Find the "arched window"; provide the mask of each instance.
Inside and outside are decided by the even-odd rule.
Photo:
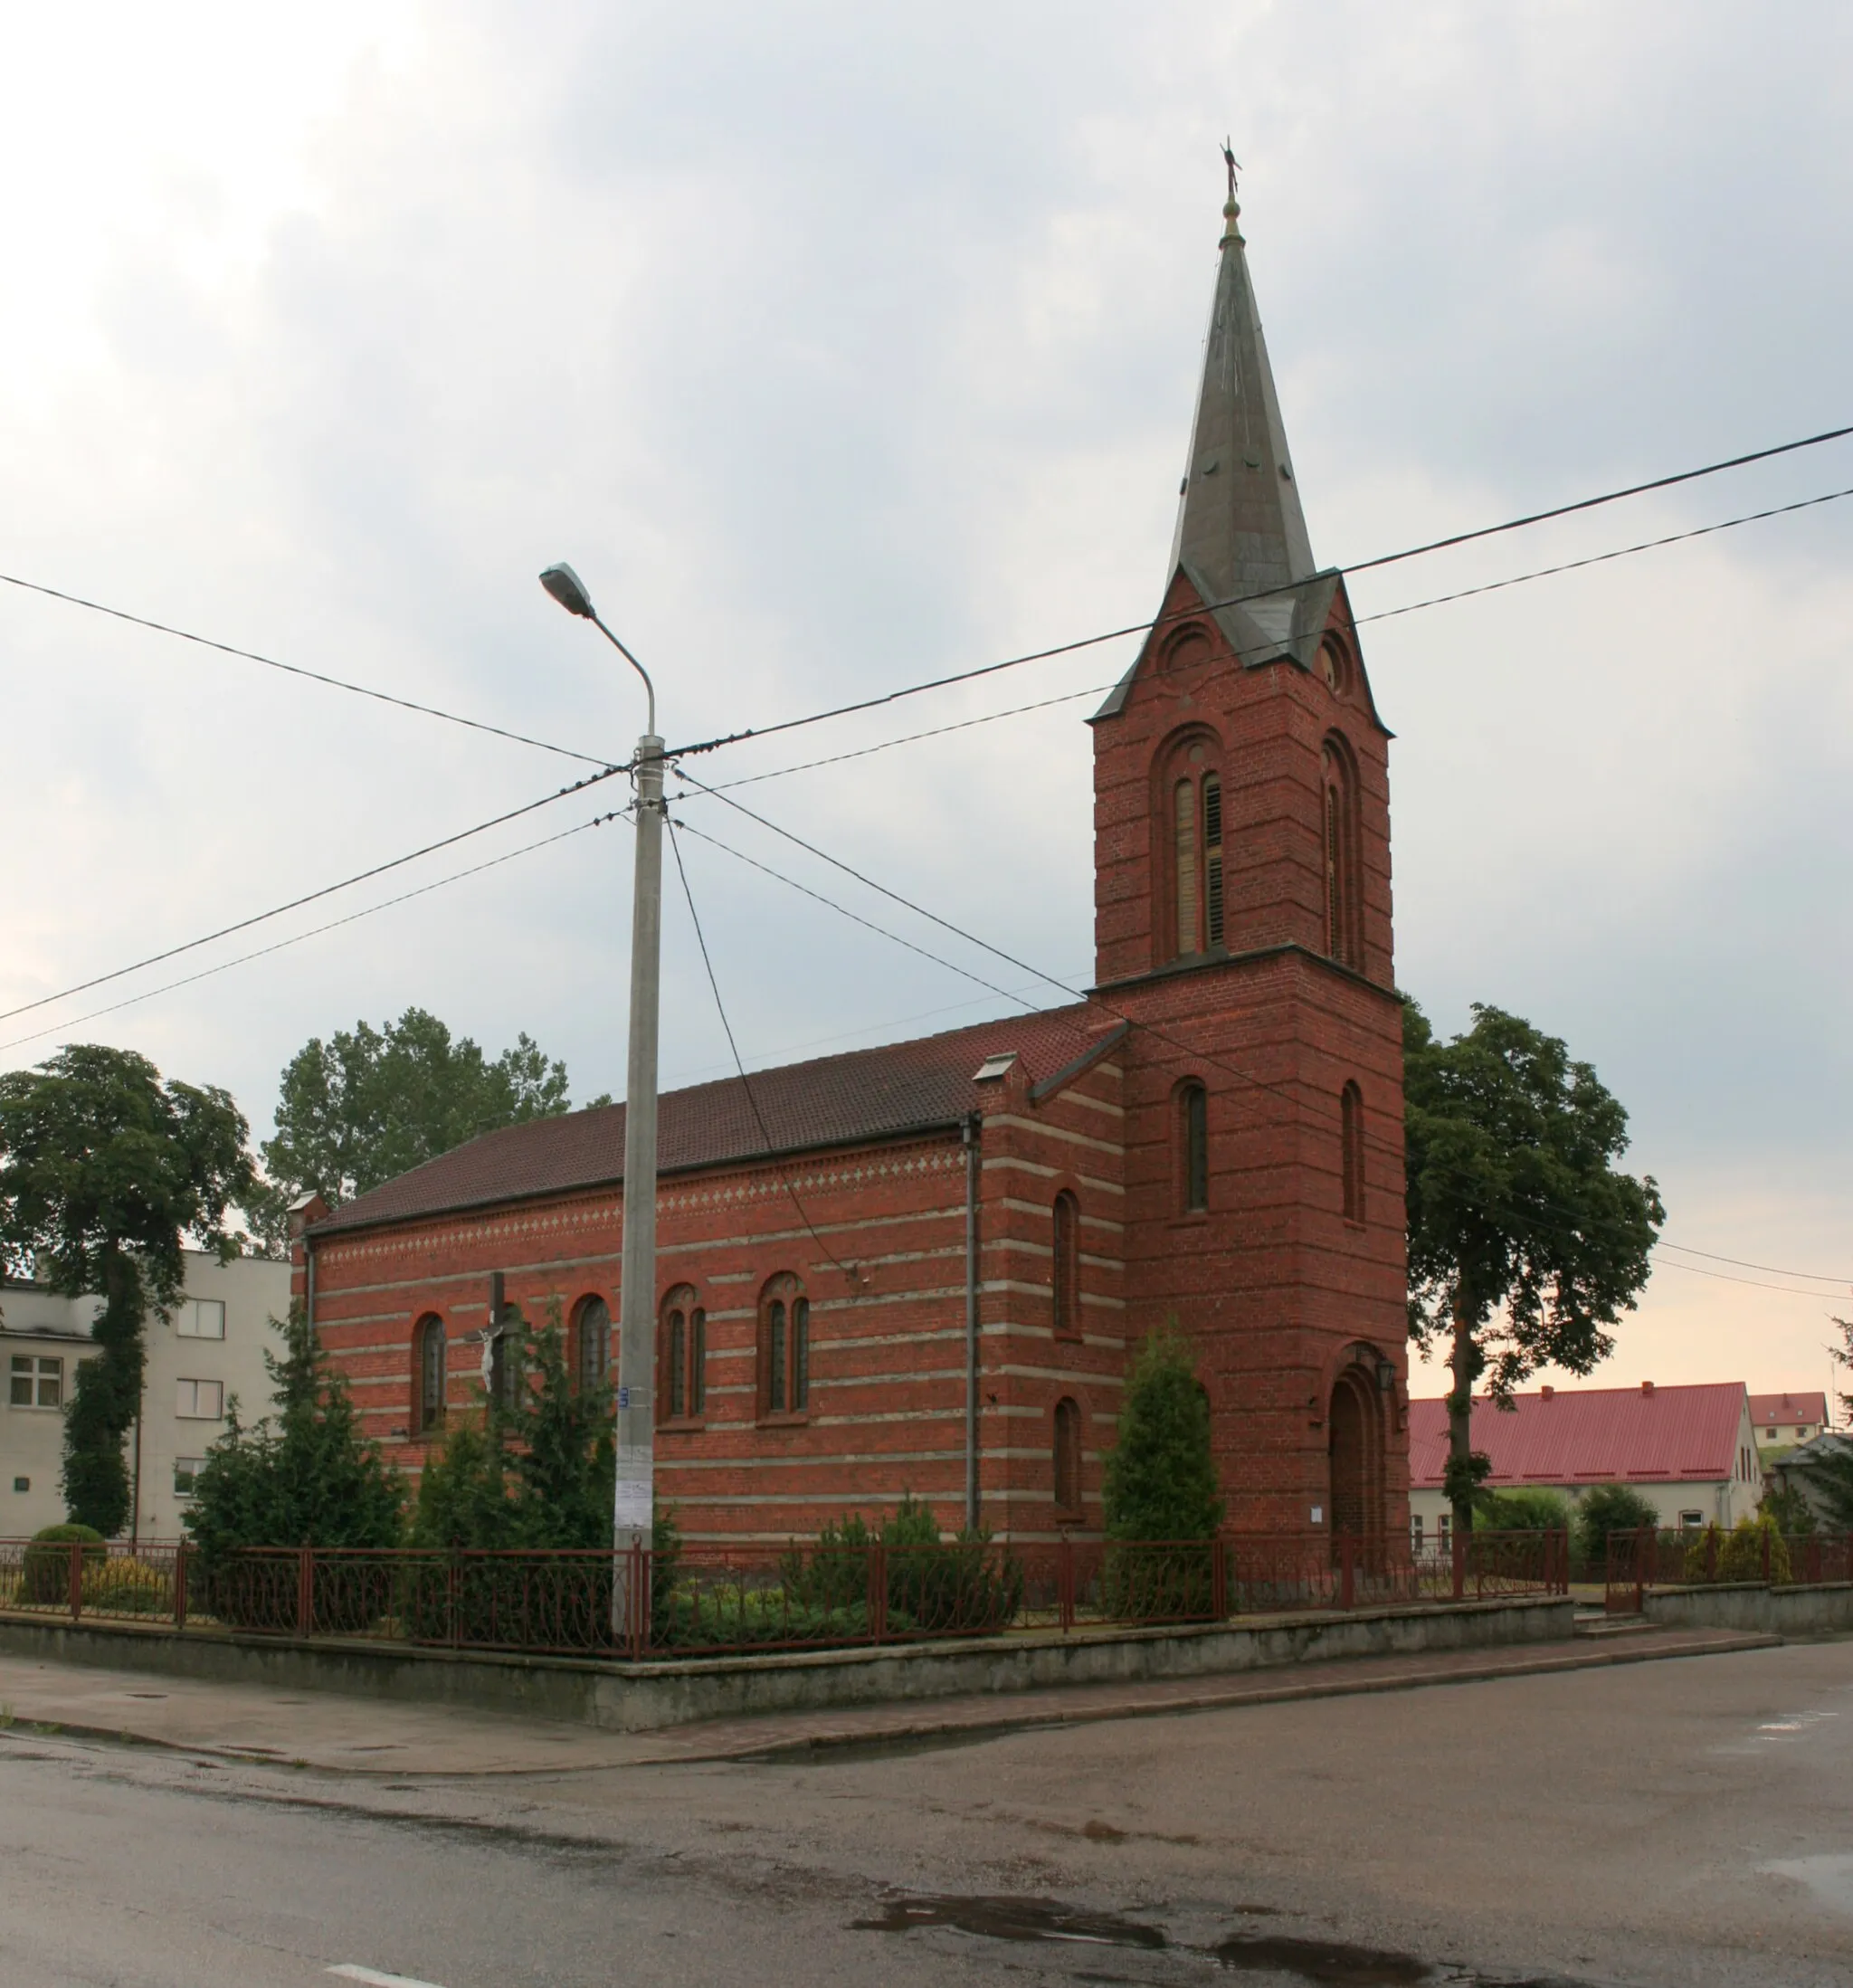
[[[1193,1080],[1182,1085],[1178,1093],[1178,1176],[1182,1205],[1186,1213],[1205,1212],[1208,1206],[1209,1175],[1207,1093],[1202,1083]]]
[[[435,1315],[428,1315],[419,1322],[414,1335],[416,1397],[413,1420],[413,1432],[423,1434],[432,1432],[443,1427],[447,1384],[446,1343],[443,1321]]]
[[[770,1281],[762,1298],[760,1341],[760,1402],[762,1414],[802,1413],[808,1408],[810,1305],[795,1277],[786,1273]]]
[[[1360,965],[1357,833],[1354,778],[1346,749],[1335,736],[1327,740],[1322,755],[1322,827],[1325,950],[1334,960],[1354,968]]]
[[[602,1296],[593,1294],[583,1298],[575,1309],[573,1327],[574,1371],[578,1387],[583,1392],[594,1392],[606,1384],[610,1358],[611,1320],[608,1305]]]
[[[1052,1224],[1053,1257],[1051,1277],[1053,1329],[1057,1337],[1076,1338],[1081,1337],[1079,1259],[1079,1204],[1073,1194],[1064,1191],[1054,1201]]]
[[[671,1290],[663,1303],[658,1350],[659,1421],[675,1421],[700,1417],[705,1412],[706,1311],[695,1302],[696,1293],[691,1286],[682,1286]]]
[[[1082,1508],[1080,1411],[1073,1398],[1064,1397],[1057,1403],[1054,1414],[1052,1466],[1053,1473],[1053,1499],[1059,1516],[1079,1517]]]
[[[1345,1220],[1356,1222],[1364,1222],[1364,1146],[1363,1101],[1359,1086],[1354,1081],[1345,1083],[1341,1095],[1341,1161],[1343,1211]]]
[[[1194,747],[1189,770],[1173,783],[1171,801],[1175,956],[1182,957],[1195,956],[1224,946],[1225,915],[1222,797],[1219,774],[1196,768],[1204,748]]]

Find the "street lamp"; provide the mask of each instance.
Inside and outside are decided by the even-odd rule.
[[[649,1583],[634,1599],[628,1594],[626,1570],[641,1563],[630,1558],[630,1548],[649,1549],[652,1538],[659,1015],[663,764],[663,741],[656,733],[653,685],[639,661],[597,615],[586,588],[571,566],[561,562],[539,575],[546,591],[572,614],[593,622],[643,680],[648,698],[647,730],[638,743],[635,766],[636,834],[622,1210],[613,1546],[618,1557],[612,1620],[615,1631],[648,1626]]]

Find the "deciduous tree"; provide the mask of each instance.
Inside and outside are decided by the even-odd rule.
[[[492,1061],[470,1037],[453,1038],[445,1023],[414,1006],[377,1030],[366,1022],[306,1043],[283,1070],[274,1134],[261,1148],[268,1180],[252,1216],[269,1245],[280,1247],[290,1203],[311,1191],[336,1205],[489,1130],[569,1109],[567,1071],[525,1034]]]
[[[1473,1387],[1484,1378],[1494,1401],[1508,1403],[1514,1387],[1547,1364],[1586,1374],[1613,1350],[1609,1328],[1633,1305],[1650,1271],[1649,1252],[1666,1215],[1655,1180],[1623,1173],[1613,1164],[1627,1147],[1627,1113],[1586,1062],[1573,1060],[1564,1042],[1493,1006],[1475,1004],[1473,1026],[1449,1042],[1440,1041],[1414,1002],[1404,1008],[1410,1335],[1422,1347],[1445,1336],[1450,1343],[1449,1458],[1444,1479],[1459,1532],[1471,1530],[1475,1490],[1486,1479],[1488,1460],[1470,1449],[1469,1419]]]
[[[228,1209],[246,1203],[253,1184],[245,1120],[225,1090],[163,1081],[154,1064],[132,1051],[73,1044],[35,1070],[0,1074],[0,1254],[21,1274],[36,1268],[62,1295],[100,1294],[104,1305],[92,1330],[100,1352],[80,1363],[64,1423],[63,1491],[71,1517],[109,1536],[120,1530],[129,1516],[130,1487],[122,1443],[139,1410],[145,1365],[145,1327],[149,1309],[166,1316],[183,1291],[187,1241],[226,1260],[238,1256],[244,1238],[224,1228]]]

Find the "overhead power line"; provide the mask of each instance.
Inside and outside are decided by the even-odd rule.
[[[254,927],[537,811],[630,769],[612,766],[562,787],[544,796],[399,856],[190,940],[163,949],[130,964],[0,1013],[0,1023],[83,993]]]
[[[616,818],[615,813],[606,813],[583,823],[321,925],[192,974],[89,1012],[85,1014],[0,1043],[0,1052],[54,1034],[64,1034],[96,1019],[204,980],[233,968],[269,956],[502,865],[526,854],[569,838]]]
[[[14,575],[0,573],[0,582],[27,591],[321,685],[594,766],[611,765],[609,758],[561,746],[489,723],[216,640]]]
[[[1455,547],[1853,435],[1853,426],[1845,426],[1437,539],[1335,568],[1347,576],[1381,568],[1443,549]],[[742,742],[875,709],[933,690],[1134,636],[1146,636],[1170,621],[1192,617],[1201,610],[1193,608],[1186,614],[1145,620],[929,680],[796,718],[734,732],[672,748],[666,757],[693,756]],[[1275,597],[1282,589],[1269,588],[1202,604],[1202,610],[1214,611]],[[1445,595],[1396,612],[1411,612],[1416,605],[1440,604]],[[1628,550],[1644,550],[1665,540],[1649,542]]]
[[[1814,1273],[1783,1266],[1769,1266],[1672,1242],[1662,1242],[1661,1247],[1677,1251],[1683,1254],[1700,1256],[1711,1261],[1729,1263],[1738,1268],[1754,1270],[1775,1275],[1799,1278],[1805,1280],[1838,1285],[1853,1291],[1853,1274],[1835,1276],[1825,1273]]]

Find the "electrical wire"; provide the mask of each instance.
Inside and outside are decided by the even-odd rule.
[[[131,624],[334,689],[594,766],[609,766],[610,760],[369,687],[219,641],[16,575],[0,572],[0,582]]]
[[[1853,1276],[1836,1277],[1822,1273],[1811,1273],[1787,1267],[1769,1266],[1671,1242],[1664,1242],[1661,1247],[1678,1251],[1686,1254],[1700,1256],[1713,1261],[1730,1263],[1738,1268],[1756,1270],[1774,1275],[1794,1277],[1808,1280],[1842,1285],[1853,1290]]]
[[[587,821],[349,914],[197,972],[91,1011],[83,1015],[0,1043],[0,1052],[53,1034],[64,1034],[101,1017],[212,977],[232,968],[273,954],[497,867],[617,818],[617,811]]]
[[[614,766],[568,785],[537,799],[337,881],[297,897],[282,904],[222,927],[210,933],[157,952],[133,963],[0,1013],[1,1023],[104,984],[263,923],[527,814],[631,769]]]
[[[881,707],[925,692],[1135,636],[1148,637],[1170,623],[1276,596],[1285,589],[1275,587],[1202,604],[1202,607],[1180,611],[950,674],[803,717],[738,731],[671,748],[666,757],[693,756],[741,742]],[[1474,529],[1334,569],[1350,577],[1438,551],[1471,543],[1853,435],[1853,426],[1846,426]],[[1389,613],[1405,613],[1460,595],[1441,596]],[[1643,550],[1669,540],[1648,542],[1628,550]],[[1752,518],[1748,517],[1706,529],[1717,530]],[[1808,502],[1829,502],[1838,492]],[[1779,515],[1774,511],[1750,516]]]
[[[860,1276],[835,1255],[815,1227],[773,1141],[746,1071],[721,994],[681,856],[674,822],[665,805],[664,816],[677,870],[710,989],[740,1081],[762,1139],[765,1157],[770,1160],[812,1241],[836,1269],[843,1272],[854,1295],[860,1295]]]
[[[1737,1277],[1681,1261],[1675,1258],[1663,1256],[1658,1247],[1652,1251],[1659,1260],[1662,1267],[1676,1268],[1699,1276],[1771,1291],[1807,1297],[1819,1301],[1833,1296],[1830,1292],[1806,1289],[1794,1286],[1769,1284],[1757,1279]]]

